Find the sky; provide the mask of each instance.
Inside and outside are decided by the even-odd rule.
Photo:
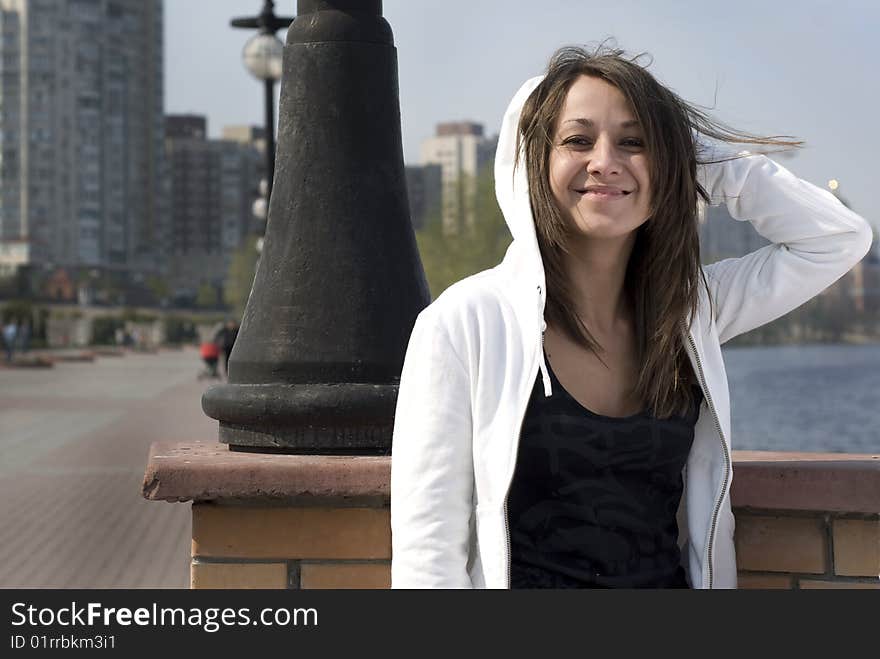
[[[542,72],[554,50],[563,45],[593,45],[609,37],[629,53],[647,52],[654,59],[648,70],[682,97],[707,109],[712,116],[742,130],[765,135],[792,135],[806,141],[805,149],[779,161],[800,177],[825,188],[831,178],[839,180],[841,194],[855,211],[880,228],[880,198],[876,193],[880,171],[880,128],[877,124],[880,90],[880,0],[745,0],[719,2],[712,0],[539,0],[383,0],[383,14],[393,30],[397,50],[404,157],[407,164],[418,164],[420,142],[433,135],[437,122],[468,119],[484,124],[487,134],[497,133],[506,104],[523,81]],[[210,136],[219,136],[224,124],[264,124],[262,86],[243,67],[240,50],[253,31],[229,27],[231,17],[259,14],[263,0],[165,0],[165,112],[207,115]],[[276,0],[275,14],[295,16],[296,0]]]

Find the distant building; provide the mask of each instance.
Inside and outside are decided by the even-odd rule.
[[[26,266],[29,262],[29,243],[25,240],[8,240],[4,241],[0,241],[0,276],[7,277],[14,275],[20,266]]]
[[[102,266],[122,270],[154,271],[160,267],[167,240],[164,223],[163,154],[163,8],[161,0],[0,0],[0,237],[0,246],[14,246],[15,260],[24,255],[29,265],[65,264]],[[0,249],[0,259],[10,251]]]
[[[266,178],[266,151],[267,145],[265,128],[261,126],[245,125],[230,125],[222,127],[222,140],[226,142],[233,142],[248,147],[256,152],[258,156],[256,163],[256,173],[249,172],[248,177],[256,177],[258,184]],[[252,212],[254,202],[259,196],[262,200],[263,196],[258,186],[249,199],[248,211],[249,215],[249,229],[256,229]],[[265,224],[256,232],[262,235],[265,231]],[[261,221],[265,223],[265,217]]]
[[[206,120],[203,116],[183,115],[169,115],[166,119],[166,156],[170,171],[170,240],[168,276],[173,298],[193,299],[202,285],[209,284],[218,291],[222,290],[232,256],[250,228],[253,202],[257,195],[261,161],[259,153],[253,145],[229,140],[207,140]]]
[[[248,125],[231,125],[223,127],[222,134],[222,139],[252,146],[265,156],[266,145],[265,128],[263,127]]]
[[[165,135],[166,139],[184,139],[203,140],[207,139],[207,125],[206,118],[201,115],[167,115],[165,118]]]
[[[439,211],[441,207],[442,187],[442,167],[438,164],[429,164],[421,166],[406,166],[405,170],[411,220],[414,230],[418,230],[424,227],[430,215]]]
[[[475,212],[474,203],[476,192],[476,178],[484,166],[492,162],[498,138],[490,139],[484,137],[482,124],[470,122],[450,122],[438,124],[436,128],[436,135],[424,141],[421,148],[421,165],[435,164],[441,166],[441,189],[442,207],[441,213],[444,231],[453,232],[464,226],[472,226],[475,221]]]
[[[170,219],[171,255],[191,254],[197,251],[220,254],[221,244],[218,203],[219,199],[218,178],[219,164],[212,143],[207,140],[205,116],[166,116],[166,130],[165,147],[170,176]]]

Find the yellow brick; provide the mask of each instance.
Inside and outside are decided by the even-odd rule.
[[[192,511],[193,556],[213,557],[296,559],[391,559],[390,517],[388,508],[274,508],[223,506],[208,504],[193,504]]]
[[[792,577],[788,575],[743,574],[738,574],[738,589],[791,589],[793,585]]]
[[[388,589],[391,585],[391,574],[390,563],[372,564],[315,564],[305,563],[301,565],[300,581],[302,589]]]
[[[880,576],[880,520],[835,520],[833,524],[834,560],[834,571],[836,575],[851,576]]]
[[[870,582],[850,582],[836,581],[818,580],[802,579],[799,583],[800,589],[880,589],[880,581]]]
[[[742,570],[775,572],[825,573],[826,568],[826,559],[827,555],[824,523],[821,519],[777,516],[759,516],[741,515],[737,518],[736,535],[737,567]]]
[[[283,563],[257,564],[222,564],[193,562],[191,568],[191,589],[283,589],[287,588],[287,566]]]

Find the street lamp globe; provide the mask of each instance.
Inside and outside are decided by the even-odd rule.
[[[253,35],[245,44],[242,55],[244,63],[249,72],[257,78],[263,80],[271,80],[276,81],[280,79],[282,74],[283,44],[281,40],[273,34],[260,34]]]
[[[266,199],[263,197],[258,197],[253,203],[252,208],[252,212],[255,218],[259,220],[264,220],[267,218],[268,206]]]

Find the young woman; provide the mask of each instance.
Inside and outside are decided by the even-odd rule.
[[[728,154],[708,141],[796,146],[799,142],[755,137],[726,128],[683,101],[620,51],[567,49],[556,52],[545,75],[527,81],[513,97],[503,120],[495,163],[496,194],[514,240],[501,264],[453,285],[419,315],[412,333],[401,377],[393,440],[391,481],[392,581],[393,588],[669,587],[735,588],[737,577],[729,494],[732,477],[730,407],[721,343],[772,320],[808,301],[843,275],[867,253],[873,236],[868,224],[829,193],[799,179],[764,155]],[[771,244],[745,256],[700,267],[697,203],[725,204],[733,219],[749,221]]]

